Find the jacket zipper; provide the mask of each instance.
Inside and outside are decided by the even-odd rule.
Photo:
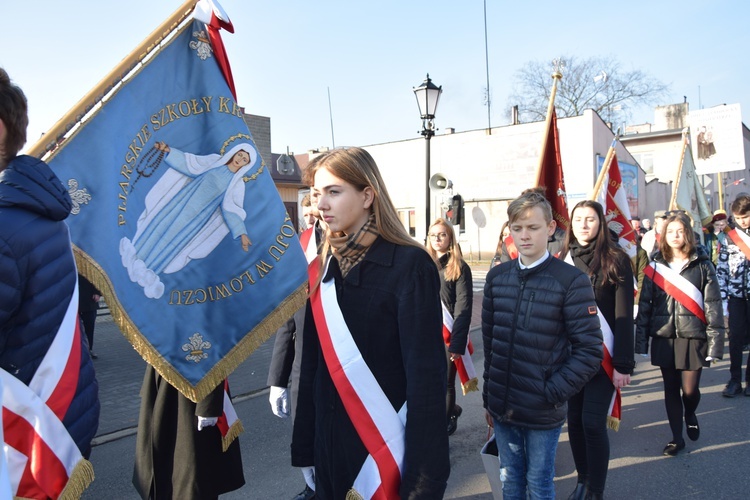
[[[528,324],[529,318],[531,314],[531,310],[533,303],[535,295],[535,293],[533,290],[530,295],[529,301],[527,304],[526,310],[526,314],[524,320],[524,330],[528,329]]]
[[[521,277],[521,288],[518,297],[515,310],[512,330],[510,338],[510,342],[506,372],[506,380],[505,384],[506,388],[502,409],[504,414],[507,409],[507,404],[510,390],[511,370],[515,340],[515,336],[517,331],[517,324],[526,283],[526,277]]]

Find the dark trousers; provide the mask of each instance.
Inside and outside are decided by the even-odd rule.
[[[93,310],[91,311],[85,311],[79,312],[80,319],[88,341],[89,349],[93,349],[94,333],[95,324],[97,315],[97,310]]]
[[[729,327],[729,345],[730,367],[730,379],[739,383],[742,381],[742,373],[743,345],[747,342],[748,332],[750,329],[750,301],[740,298],[731,297],[728,299]],[[749,355],[745,373],[745,379],[746,383],[750,383],[750,357]]]
[[[455,363],[449,360],[448,361],[447,380],[446,407],[448,420],[454,414],[456,403],[456,392],[455,383],[457,371]]]
[[[607,414],[615,388],[606,372],[600,367],[598,373],[586,384],[582,390],[568,401],[568,432],[571,449],[578,475],[578,482],[587,482],[590,491],[603,494],[607,475],[610,451],[609,440],[607,430]]]

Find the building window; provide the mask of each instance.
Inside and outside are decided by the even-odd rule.
[[[644,171],[646,175],[653,175],[654,166],[653,153],[651,152],[645,152],[641,153],[637,153],[631,154],[637,162]]]
[[[398,209],[399,217],[404,227],[412,238],[416,236],[415,211],[414,209]]]

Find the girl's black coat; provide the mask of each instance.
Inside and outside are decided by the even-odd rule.
[[[634,356],[633,309],[634,299],[634,281],[632,267],[628,257],[624,252],[618,252],[617,275],[622,279],[616,284],[606,281],[601,269],[592,273],[589,265],[583,260],[588,260],[585,255],[588,249],[571,244],[571,256],[576,267],[581,270],[590,277],[594,290],[597,305],[612,331],[614,336],[612,359],[614,368],[621,374],[632,374],[635,365]]]
[[[649,337],[696,339],[708,341],[708,355],[716,359],[721,359],[723,354],[724,324],[720,291],[714,267],[703,248],[700,245],[680,274],[698,288],[703,295],[706,324],[658,286],[647,275],[644,279],[639,305],[639,311],[636,321],[636,352],[644,355],[648,352]],[[657,253],[654,257],[655,261],[668,266],[661,253]]]
[[[401,499],[435,499],[443,497],[450,469],[445,404],[447,373],[445,346],[442,337],[442,309],[440,303],[440,287],[437,267],[427,252],[419,247],[396,245],[379,237],[365,255],[363,261],[353,267],[346,277],[342,277],[337,261],[332,259],[324,281],[335,279],[337,300],[353,339],[373,375],[396,411],[408,402],[405,431],[405,450],[400,491]],[[292,440],[292,466],[316,466],[316,499],[344,499],[368,453],[357,433],[330,376],[320,349],[317,331],[309,301],[305,322],[298,400]]]

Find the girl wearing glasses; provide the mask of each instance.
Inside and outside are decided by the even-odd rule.
[[[455,383],[457,371],[457,361],[466,354],[469,328],[471,323],[473,299],[472,276],[470,268],[464,260],[451,223],[439,217],[429,228],[427,250],[437,263],[440,274],[440,296],[444,306],[452,321],[452,329],[444,328],[444,339],[449,360],[448,369],[446,403],[448,435],[452,435],[457,429],[457,419],[462,413],[462,407],[456,404],[456,394]],[[476,377],[461,384],[464,393],[477,389]]]

